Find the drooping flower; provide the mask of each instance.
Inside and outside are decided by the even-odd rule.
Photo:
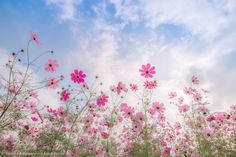
[[[196,93],[193,95],[194,101],[198,102],[201,101],[202,97],[200,93]]]
[[[117,88],[117,94],[120,95],[121,91],[128,92],[128,90],[126,86],[126,85],[121,82],[119,82]]]
[[[53,89],[57,89],[55,88],[59,87],[59,79],[58,81],[55,77],[52,77],[48,78],[48,87]]]
[[[86,77],[86,74],[83,73],[83,71],[79,71],[76,69],[75,68],[74,73],[71,73],[71,79],[74,83],[78,83],[79,84],[84,82],[84,78]]]
[[[37,45],[39,44],[39,40],[37,35],[35,33],[31,32],[30,33],[30,39],[34,41]]]
[[[149,63],[145,65],[142,65],[141,69],[139,69],[139,71],[141,74],[141,76],[144,76],[146,78],[152,78],[153,76],[156,72],[155,71],[155,67],[150,65]]]
[[[45,68],[45,71],[53,73],[55,70],[56,72],[56,70],[59,66],[56,60],[50,59],[45,63],[44,70]]]
[[[97,98],[97,104],[99,107],[104,106],[105,106],[105,105],[108,101],[108,96],[107,96],[103,94],[101,95]]]
[[[192,77],[192,83],[195,84],[199,84],[200,82],[198,78],[199,77],[193,76]]]
[[[66,102],[70,97],[70,93],[68,92],[66,91],[68,90],[63,90],[60,94],[61,98],[60,96],[60,100]]]
[[[180,113],[183,112],[187,112],[190,108],[190,106],[186,104],[184,105],[182,105],[178,107],[178,109]]]

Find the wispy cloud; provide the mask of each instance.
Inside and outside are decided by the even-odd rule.
[[[215,109],[224,109],[236,101],[234,97],[236,86],[233,88],[228,87],[233,85],[228,83],[233,81],[236,76],[236,73],[224,66],[224,62],[220,61],[227,55],[236,58],[235,35],[236,31],[234,27],[236,23],[236,2],[228,0],[220,1],[199,1],[191,0],[169,1],[159,0],[157,1],[141,0],[135,3],[128,0],[119,1],[113,0],[110,1],[102,1],[91,6],[91,10],[97,15],[90,19],[90,25],[80,22],[68,21],[72,25],[71,30],[74,34],[77,44],[68,54],[65,63],[68,69],[79,68],[86,69],[91,75],[100,74],[104,79],[107,86],[119,80],[126,81],[134,80],[138,75],[138,68],[142,63],[150,62],[156,65],[160,82],[160,86],[158,92],[159,98],[167,95],[167,92],[175,89],[182,90],[182,87],[188,83],[187,80],[191,75],[196,74],[202,79],[203,85],[210,90],[212,90],[210,99],[213,103],[211,107]],[[161,25],[169,24],[183,29],[190,34],[180,34],[179,40],[171,42],[157,35],[157,31]],[[70,3],[73,13],[73,18],[88,18],[81,16],[76,17],[76,3]],[[111,13],[108,8],[112,6],[115,8],[115,12]],[[60,5],[62,12],[67,9]],[[78,21],[86,21],[86,19],[78,19]],[[80,29],[85,25],[87,29]],[[169,108],[171,114],[173,110]]]

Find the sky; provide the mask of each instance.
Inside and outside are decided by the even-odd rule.
[[[90,78],[97,74],[104,80],[104,86],[108,86],[118,81],[129,82],[139,77],[138,69],[142,64],[149,63],[153,64],[156,68],[159,85],[157,92],[157,98],[163,101],[171,90],[180,91],[185,86],[189,84],[189,80],[192,75],[196,75],[200,78],[202,87],[210,91],[209,98],[210,103],[210,108],[215,111],[225,110],[231,105],[236,103],[236,7],[236,0],[36,0],[0,0],[0,19],[1,23],[0,36],[0,58],[6,54],[26,46],[27,41],[29,38],[29,32],[34,32],[38,35],[40,42],[40,46],[32,46],[32,50],[35,54],[48,49],[53,49],[56,55],[54,57],[60,63],[60,70],[65,76],[69,76],[73,69],[80,69],[85,71]],[[168,114],[172,114],[175,109],[170,106],[168,107]],[[55,94],[48,94],[49,99],[53,102]]]

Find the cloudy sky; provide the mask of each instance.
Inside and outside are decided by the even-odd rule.
[[[213,110],[224,110],[229,106],[236,103],[236,0],[33,0],[0,0],[0,7],[1,12],[0,17],[1,24],[0,35],[0,58],[6,53],[14,51],[25,46],[27,42],[29,32],[32,31],[39,35],[40,45],[36,48],[32,48],[35,53],[48,49],[53,49],[57,55],[54,58],[58,60],[60,64],[60,71],[69,76],[70,72],[75,68],[82,69],[86,72],[89,78],[99,74],[107,86],[119,80],[129,82],[139,76],[138,69],[140,65],[149,62],[156,66],[157,74],[157,78],[160,83],[157,95],[161,98],[167,95],[169,91],[183,89],[183,86],[188,85],[190,76],[195,75],[199,77],[204,88],[210,90],[210,105]]]

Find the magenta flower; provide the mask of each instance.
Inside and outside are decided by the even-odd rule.
[[[55,70],[56,72],[56,70],[59,66],[56,60],[50,59],[45,63],[45,64],[44,68],[46,72],[51,72],[52,74]]]
[[[76,69],[75,68],[74,73],[71,73],[71,79],[74,83],[78,83],[79,84],[84,82],[84,78],[86,77],[86,74],[83,73],[83,71],[79,71]]]
[[[152,78],[153,76],[156,72],[155,71],[155,67],[150,65],[149,63],[145,65],[142,65],[142,69],[139,69],[139,72],[141,72],[141,76],[144,76],[146,78]]]
[[[30,33],[30,39],[33,40],[38,46],[39,42],[38,37],[35,33],[31,32]]]
[[[101,134],[103,138],[104,139],[108,139],[109,138],[109,134],[106,132],[102,132]]]
[[[108,96],[107,96],[103,94],[104,95],[100,95],[97,99],[97,104],[99,107],[104,106],[105,106],[105,105],[108,101]]]
[[[150,81],[146,80],[144,83],[144,87],[149,89],[153,89],[157,87],[157,82],[155,81]]]
[[[60,94],[61,98],[60,96],[60,100],[66,102],[70,97],[70,93],[65,90],[63,90]]]
[[[31,117],[31,119],[35,122],[39,121],[37,120],[39,119],[35,117]]]
[[[51,77],[49,78],[48,79],[48,86],[49,88],[56,89],[58,86],[59,88],[59,80],[55,79],[57,78]]]

